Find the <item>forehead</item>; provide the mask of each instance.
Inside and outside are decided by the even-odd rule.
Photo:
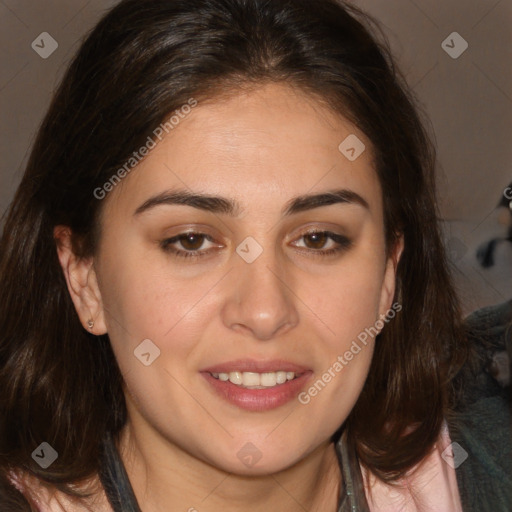
[[[130,214],[151,195],[178,188],[212,195],[216,194],[234,198],[249,209],[279,208],[292,196],[341,187],[353,190],[367,199],[373,209],[381,210],[381,193],[373,161],[373,150],[369,140],[349,121],[325,106],[312,96],[283,84],[270,84],[248,92],[238,92],[228,97],[201,102],[162,139],[109,196],[108,201],[126,214]]]

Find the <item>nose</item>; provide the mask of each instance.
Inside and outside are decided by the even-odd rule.
[[[230,274],[229,290],[222,308],[222,320],[225,326],[232,330],[249,335],[259,340],[270,340],[282,334],[296,326],[300,320],[296,306],[296,298],[287,279],[283,268],[277,266],[276,259],[270,256],[270,251],[265,251],[255,262],[247,263],[241,259],[235,262],[235,268]]]

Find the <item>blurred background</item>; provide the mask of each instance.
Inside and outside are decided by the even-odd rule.
[[[445,241],[453,267],[457,288],[466,314],[483,306],[500,303],[512,298],[512,243],[506,240],[512,219],[512,169],[512,0],[353,0],[354,4],[362,8],[378,20],[390,42],[396,58],[422,109],[431,122],[438,151],[438,186]],[[104,0],[0,0],[1,61],[0,72],[0,149],[2,157],[0,172],[0,215],[4,214],[19,182],[36,132],[50,101],[52,93],[82,39],[105,12],[117,2]]]

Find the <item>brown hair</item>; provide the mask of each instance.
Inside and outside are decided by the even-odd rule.
[[[93,256],[100,236],[99,223],[102,204],[93,195],[120,167],[166,117],[194,96],[198,101],[236,92],[236,88],[280,81],[305,91],[357,125],[371,139],[376,157],[376,170],[383,190],[386,238],[388,251],[402,233],[406,244],[397,271],[396,299],[404,307],[378,337],[369,375],[360,397],[346,423],[349,438],[363,464],[383,480],[394,480],[423,458],[437,438],[449,398],[446,385],[464,352],[459,313],[439,233],[434,187],[435,153],[410,93],[394,64],[377,24],[353,6],[330,0],[124,0],[108,13],[86,39],[59,86],[37,136],[23,179],[8,213],[0,245],[0,500],[17,506],[16,510],[28,510],[26,500],[7,482],[8,469],[18,468],[72,495],[70,484],[97,473],[104,433],[118,434],[127,419],[121,376],[107,335],[96,338],[82,328],[70,297],[57,256],[53,228],[59,224],[71,227],[78,255]],[[44,471],[31,458],[32,451],[45,440],[60,454],[57,460]]]

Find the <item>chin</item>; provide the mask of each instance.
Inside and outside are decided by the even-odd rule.
[[[208,463],[221,470],[233,474],[243,476],[263,476],[278,473],[291,467],[298,463],[302,457],[299,453],[299,447],[289,447],[285,452],[281,446],[273,446],[267,442],[265,447],[259,450],[254,443],[249,442],[243,442],[232,451],[229,449],[224,454],[224,458],[219,460],[219,452],[215,453],[214,458],[209,458]]]

